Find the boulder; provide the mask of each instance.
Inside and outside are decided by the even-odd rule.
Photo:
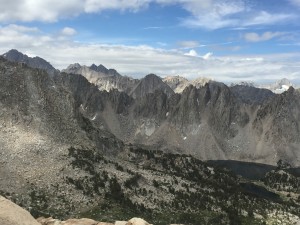
[[[69,219],[64,222],[63,221],[63,225],[97,225],[99,222],[96,221],[91,219],[81,218],[83,219]]]
[[[0,197],[0,224],[3,225],[40,225],[31,215],[29,212],[5,198],[1,196]]]
[[[79,219],[69,219],[65,221],[61,221],[56,219],[51,218],[53,217],[47,218],[44,218],[42,217],[37,219],[37,221],[43,225],[115,225],[112,223],[100,222],[90,219],[85,218]]]
[[[65,221],[61,221],[56,219],[54,219],[51,217],[47,218],[42,217],[37,219],[37,221],[43,225],[115,225],[112,223],[99,222],[91,219],[81,218],[83,219],[69,219]]]
[[[131,219],[130,219],[126,225],[151,225],[149,223],[144,220],[140,218],[133,218]]]
[[[127,225],[128,221],[116,221],[114,225]]]

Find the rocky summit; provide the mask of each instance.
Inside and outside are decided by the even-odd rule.
[[[282,94],[275,94],[252,87],[230,87],[217,81],[208,81],[199,86],[189,85],[180,93],[176,93],[159,77],[152,74],[128,84],[124,83],[116,89],[102,90],[102,77],[126,79],[114,70],[108,69],[101,65],[86,67],[76,64],[69,68],[71,73],[61,72],[50,74],[44,69],[39,69],[26,62],[13,62],[0,57],[0,193],[26,209],[35,217],[56,218],[57,222],[74,218],[89,218],[95,221],[128,221],[128,218],[139,216],[154,224],[273,224],[274,220],[282,224],[296,224],[300,215],[299,178],[300,153],[300,101],[300,93],[292,87]],[[227,169],[220,165],[220,159],[227,163]],[[256,168],[264,168],[258,175]],[[82,75],[83,71],[89,71],[86,75]]]
[[[25,64],[33,68],[36,68],[44,70],[49,74],[52,75],[59,72],[58,70],[53,67],[50,63],[43,59],[39,57],[32,57],[34,58],[27,56],[27,55],[20,52],[15,49],[12,49],[1,56],[8,60],[14,62],[24,63]]]

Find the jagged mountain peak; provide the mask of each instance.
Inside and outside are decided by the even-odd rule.
[[[142,79],[147,80],[151,80],[154,79],[161,80],[163,79],[155,74],[152,73],[147,75]]]
[[[290,85],[291,87],[292,83],[286,78],[283,78],[279,80],[275,83],[277,84],[282,85]]]
[[[95,70],[94,71],[106,74],[108,74],[109,70],[104,66],[101,64],[98,66],[97,66],[94,64],[93,64],[89,67],[91,70]]]
[[[12,49],[10,50],[2,55],[4,56],[2,57],[7,58],[12,58],[17,59],[21,58],[22,59],[25,55],[17,50],[16,49]]]
[[[66,70],[76,70],[82,67],[81,66],[79,63],[73,63],[75,64],[70,64],[67,68]]]
[[[160,90],[162,91],[170,97],[174,92],[168,85],[163,82],[162,78],[154,74],[148,74],[137,83],[137,84],[130,93],[130,95],[134,98],[140,98],[145,96],[150,93],[154,93],[156,90]]]
[[[27,55],[22,53],[15,49],[11,49],[11,50],[3,54],[2,56],[9,61],[23,63],[27,64],[29,67],[36,68],[44,70],[48,73],[52,75],[58,72],[58,70],[54,68],[51,64],[42,58],[38,57],[39,56],[31,57],[27,56]]]

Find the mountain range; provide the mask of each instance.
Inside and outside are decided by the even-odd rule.
[[[278,160],[282,159],[295,166],[300,166],[300,111],[299,92],[292,87],[282,94],[276,94],[266,89],[257,88],[252,85],[234,85],[229,87],[222,83],[206,79],[200,79],[190,82],[179,77],[162,79],[154,74],[150,74],[139,80],[121,76],[115,69],[108,69],[101,65],[82,66],[78,64],[72,64],[59,75],[40,83],[43,87],[39,86],[26,91],[30,95],[37,96],[32,91],[40,90],[42,95],[48,95],[48,85],[55,90],[57,95],[62,95],[61,88],[74,98],[73,108],[64,113],[65,105],[59,113],[61,119],[67,116],[71,112],[89,121],[96,128],[115,136],[124,143],[141,144],[172,152],[190,154],[202,160],[237,160],[270,164],[275,165]],[[28,67],[43,68],[46,72],[53,66],[38,57],[32,58],[12,50],[3,56],[11,61],[28,62]],[[181,85],[186,87],[181,91],[177,88]],[[288,84],[287,79],[278,84]],[[15,91],[16,98],[20,98],[19,93]],[[70,122],[66,121],[66,126],[70,126]],[[35,115],[36,111],[27,114]],[[58,104],[54,99],[52,104]],[[40,63],[33,64],[39,59]],[[59,103],[62,107],[65,103]]]
[[[240,182],[238,178],[203,161],[210,160],[234,160],[247,162],[268,164],[274,166],[281,162],[287,163],[292,167],[300,167],[300,92],[291,87],[281,94],[247,85],[228,86],[223,83],[205,79],[190,82],[178,77],[162,79],[154,74],[150,74],[139,80],[120,75],[116,70],[94,65],[89,67],[73,64],[61,73],[56,69],[48,71],[52,66],[40,57],[31,58],[13,49],[0,58],[0,178],[0,194],[10,197],[37,216],[45,214],[63,217],[69,213],[84,213],[91,215],[91,210],[100,205],[105,209],[104,198],[112,204],[129,204],[140,212],[154,212],[161,216],[162,209],[183,210],[187,212],[194,208],[202,212],[209,209],[220,216],[225,213],[227,217],[219,217],[217,224],[226,224],[230,218],[231,213],[243,214],[234,210],[226,213],[228,206],[223,200],[221,193],[228,193],[229,204],[233,205],[237,197],[248,203],[240,207],[248,211],[251,204],[259,208],[256,214],[263,215],[264,211],[253,185],[258,185]],[[270,213],[274,204],[277,209],[287,207],[298,216],[297,207],[284,201],[276,195],[272,195],[270,205],[264,196],[263,203]],[[279,173],[277,170],[270,174],[265,174],[266,186],[278,191],[283,191],[269,181],[286,173],[293,179],[293,184],[299,181],[287,170]],[[191,200],[195,198],[202,198],[203,204]],[[298,194],[286,198],[296,201]],[[214,197],[207,197],[210,189]],[[257,197],[248,197],[249,191]],[[185,198],[190,199],[191,203],[185,203]],[[226,186],[219,186],[224,181]],[[290,189],[297,194],[298,190]]]

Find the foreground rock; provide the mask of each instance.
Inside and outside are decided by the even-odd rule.
[[[129,220],[127,224],[128,225],[151,225],[149,223],[144,220],[140,218],[133,218]]]
[[[47,218],[42,217],[37,219],[37,221],[42,225],[115,225],[112,223],[100,222],[90,219],[85,218],[79,219],[69,219],[65,221],[61,221],[56,219],[51,218],[53,217]]]
[[[3,225],[40,225],[30,214],[30,213],[25,210],[12,202],[1,196],[0,197],[0,224]]]
[[[47,218],[42,217],[37,219],[37,221],[42,225],[152,225],[140,218],[133,218],[128,221],[117,221],[114,223],[99,222],[94,220],[85,218],[79,219],[69,219],[65,221],[61,221],[56,219],[51,218],[53,217]]]

